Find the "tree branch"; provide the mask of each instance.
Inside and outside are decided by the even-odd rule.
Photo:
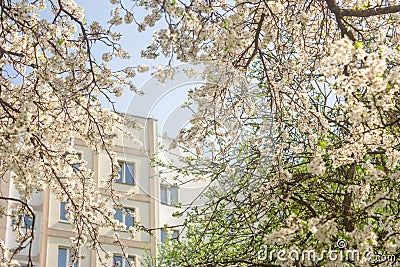
[[[400,5],[396,5],[394,6],[390,6],[378,8],[371,8],[362,10],[348,9],[340,9],[340,14],[343,18],[343,16],[364,17],[368,17],[372,16],[389,14],[394,13],[400,12]]]
[[[355,42],[356,40],[353,34],[349,31],[347,29],[342,20],[342,15],[341,11],[342,11],[337,4],[336,0],[326,0],[326,2],[330,11],[333,13],[334,13],[337,23],[342,35],[343,38],[345,34],[346,35],[347,35],[351,41]]]

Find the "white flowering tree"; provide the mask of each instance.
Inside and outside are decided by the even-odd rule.
[[[32,266],[31,252],[34,238],[40,238],[34,230],[37,220],[30,204],[33,194],[49,189],[56,195],[57,199],[67,203],[68,216],[76,234],[72,239],[72,261],[76,260],[78,248],[86,244],[98,252],[100,261],[104,262],[102,257],[103,247],[99,240],[99,229],[106,228],[116,231],[125,228],[113,218],[113,203],[118,206],[118,197],[113,188],[113,182],[117,176],[118,164],[112,152],[112,142],[122,121],[115,113],[101,108],[99,98],[109,99],[112,94],[120,96],[124,87],[134,88],[131,79],[136,72],[132,67],[117,71],[112,70],[106,63],[115,58],[128,58],[128,54],[119,45],[120,34],[112,31],[112,26],[122,24],[122,18],[116,10],[109,21],[110,27],[105,29],[97,22],[87,24],[82,7],[72,0],[62,1],[0,1],[0,175],[2,179],[2,190],[8,186],[7,180],[11,179],[18,192],[18,197],[7,195],[7,190],[0,194],[1,206],[1,216],[10,216],[13,221],[13,230],[16,234],[16,246],[8,247],[4,240],[0,240],[0,258],[1,266],[15,266],[14,258],[24,249],[28,252],[28,266]],[[74,148],[75,139],[79,139],[95,151],[105,150],[109,156],[112,172],[105,175],[107,196],[102,196],[95,186],[93,179],[93,172],[85,167],[85,162],[79,158]],[[101,59],[94,58],[92,51],[95,45],[103,45],[108,50]],[[125,23],[132,23],[132,17],[126,16]]]
[[[187,165],[179,171],[212,181],[205,195],[209,198],[205,206],[194,208],[185,221],[186,239],[166,245],[159,263],[169,266],[343,266],[396,265],[386,259],[373,261],[365,257],[353,261],[348,258],[333,260],[325,256],[318,259],[283,259],[276,256],[259,257],[261,249],[296,251],[313,249],[321,254],[323,250],[334,249],[337,241],[347,241],[346,248],[356,250],[362,255],[399,254],[400,235],[399,198],[400,174],[399,170],[400,104],[399,71],[400,41],[399,36],[400,6],[398,1],[329,0],[313,1],[302,0],[252,1],[183,1],[179,0],[163,1],[152,0],[137,2],[150,11],[139,26],[140,31],[152,26],[159,20],[164,18],[168,28],[156,30],[154,42],[142,54],[152,59],[161,53],[185,62],[201,63],[207,66],[204,76],[208,83],[204,86],[191,91],[189,98],[199,106],[191,121],[191,127],[181,131],[177,141],[184,147],[190,147],[190,157],[183,158]]]

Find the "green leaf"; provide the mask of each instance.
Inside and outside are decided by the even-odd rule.
[[[355,48],[357,49],[361,48],[362,50],[363,46],[363,42],[361,41],[356,41],[354,45]]]
[[[57,40],[57,44],[60,45],[64,42],[64,38],[60,38]]]
[[[317,145],[323,149],[327,146],[327,142],[325,141],[320,141]]]

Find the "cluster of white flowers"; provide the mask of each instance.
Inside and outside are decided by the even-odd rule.
[[[162,84],[166,84],[164,83],[169,80],[173,80],[175,76],[175,69],[171,67],[163,68],[160,66],[159,65],[156,69],[156,71],[151,75],[154,77]]]
[[[152,59],[160,55],[176,57],[180,61],[204,65],[203,77],[207,83],[190,91],[189,99],[198,106],[190,122],[191,127],[180,132],[177,141],[193,149],[193,155],[186,158],[189,170],[198,175],[210,175],[216,180],[235,182],[247,179],[252,183],[251,204],[244,204],[257,217],[259,211],[251,210],[259,204],[269,218],[259,218],[264,222],[278,217],[283,219],[266,237],[267,242],[283,245],[296,238],[307,243],[305,227],[319,240],[327,240],[345,236],[355,240],[354,244],[364,251],[371,250],[378,241],[383,246],[398,240],[397,234],[389,241],[376,237],[378,232],[389,239],[396,226],[387,220],[389,216],[397,216],[390,205],[396,207],[399,182],[398,171],[400,158],[399,139],[399,78],[400,38],[399,15],[390,13],[395,9],[379,9],[392,5],[391,2],[349,0],[343,1],[271,1],[257,2],[240,0],[236,1],[215,1],[207,5],[200,1],[189,1],[190,6],[179,1],[164,2],[156,0],[138,2],[149,12],[138,25],[139,32],[153,26],[165,15],[168,25],[163,29],[157,29],[152,42],[142,55]],[[303,223],[290,224],[282,217],[304,215]],[[137,72],[147,71],[148,67],[138,66]],[[385,225],[385,233],[381,231],[377,225]],[[162,80],[172,73],[161,73]],[[392,186],[393,194],[383,190]],[[377,11],[386,13],[376,17]],[[258,186],[266,190],[255,190]]]
[[[309,172],[316,175],[321,175],[325,173],[326,167],[324,161],[321,157],[314,157],[311,162],[307,165],[308,171]]]
[[[115,113],[102,108],[98,98],[108,99],[111,93],[121,97],[124,87],[133,87],[132,79],[136,72],[131,68],[126,68],[124,72],[114,72],[107,64],[113,57],[128,58],[129,56],[115,41],[119,40],[120,34],[104,30],[99,22],[93,22],[87,27],[83,9],[74,0],[56,1],[9,1],[2,3],[2,26],[0,32],[1,45],[0,68],[2,72],[0,79],[0,148],[0,177],[12,174],[14,186],[18,190],[22,203],[28,203],[34,192],[40,192],[48,188],[55,194],[58,200],[66,202],[67,217],[70,221],[73,228],[79,235],[72,238],[72,249],[77,250],[84,244],[96,240],[101,228],[116,229],[120,226],[113,222],[113,210],[110,204],[110,199],[118,203],[119,198],[112,186],[120,166],[111,152],[117,129],[123,129],[121,117]],[[77,138],[96,152],[106,151],[112,166],[112,171],[107,180],[110,190],[108,197],[103,196],[95,185],[93,171],[87,169],[86,162],[80,159],[73,147]],[[95,41],[109,39],[108,47],[102,58],[104,62],[100,64],[94,59],[90,43]],[[14,229],[18,235],[17,244],[25,246],[33,236],[29,231],[19,231],[18,226]],[[117,26],[121,21],[118,11],[113,11],[110,23]],[[5,252],[1,254],[1,265],[13,265]],[[19,205],[12,208],[17,215],[29,214]],[[100,250],[101,244],[92,244],[94,250]],[[128,16],[124,21],[129,22],[132,18]],[[55,17],[47,20],[51,14]]]
[[[112,25],[117,26],[121,24],[122,24],[122,18],[120,14],[120,9],[118,8],[115,9],[110,12],[110,17],[111,17],[109,21],[107,22],[110,23]]]
[[[149,66],[144,64],[137,66],[137,70],[139,73],[143,73],[149,70]]]

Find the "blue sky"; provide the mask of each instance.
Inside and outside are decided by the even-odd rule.
[[[114,31],[120,32],[122,34],[121,43],[123,48],[131,54],[131,59],[127,60],[113,60],[110,65],[115,69],[120,69],[129,66],[135,66],[140,64],[155,65],[162,64],[164,60],[160,60],[154,61],[146,60],[140,57],[140,51],[150,44],[152,39],[152,30],[140,33],[137,30],[136,24],[133,23],[129,25],[124,24],[118,27],[113,27]],[[109,17],[110,11],[113,7],[108,0],[95,1],[91,0],[79,0],[77,1],[85,10],[85,14],[88,25],[95,20],[101,23],[105,28]],[[132,99],[134,94],[128,90],[126,90],[122,98],[113,98],[116,102],[116,109],[119,111],[125,111]],[[150,73],[146,73],[137,75],[134,80],[138,88],[150,78]],[[103,47],[97,46],[95,51],[96,57],[100,59],[103,52]],[[141,18],[144,16],[144,10],[134,9],[135,16]],[[129,2],[132,4],[135,2]]]
[[[177,133],[179,128],[185,125],[190,117],[191,112],[181,108],[182,104],[187,100],[187,91],[194,86],[198,86],[195,81],[189,80],[183,76],[182,68],[186,66],[181,64],[181,68],[177,73],[178,78],[174,81],[169,81],[162,85],[151,78],[150,72],[143,74],[139,74],[133,79],[139,89],[145,92],[144,96],[135,95],[127,89],[121,98],[114,98],[116,110],[122,112],[126,112],[137,116],[157,118],[158,122],[159,134],[167,133],[170,137],[174,137]],[[136,66],[142,64],[146,64],[150,66],[165,65],[169,62],[164,57],[156,60],[149,60],[141,58],[140,51],[147,47],[151,42],[154,29],[149,29],[144,32],[138,33],[136,23],[131,24],[114,27],[114,31],[119,31],[122,35],[121,43],[123,48],[131,54],[131,59],[112,61],[110,65],[115,69],[121,69],[130,66]],[[91,1],[80,0],[76,1],[85,9],[86,18],[88,24],[96,20],[105,26],[112,6],[107,0],[97,1]],[[145,15],[145,10],[136,7],[132,10],[136,18],[140,21]],[[96,47],[95,53],[98,59],[104,51],[102,47]],[[134,5],[133,1],[124,1],[128,4]],[[108,107],[110,106],[103,100],[103,106]],[[156,28],[162,27],[160,22]],[[178,66],[180,62],[176,62]]]

